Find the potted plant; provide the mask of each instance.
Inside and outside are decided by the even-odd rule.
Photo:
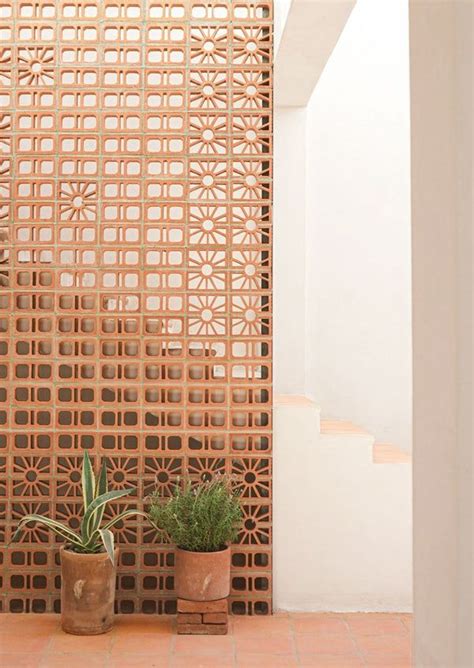
[[[130,494],[134,488],[112,491],[108,491],[107,466],[104,458],[97,480],[94,473],[87,450],[84,454],[82,472],[83,516],[79,533],[74,531],[64,524],[38,514],[29,514],[22,518],[12,540],[18,540],[27,524],[37,522],[52,530],[56,534],[67,542],[60,548],[61,566],[61,602],[62,628],[66,632],[78,635],[94,635],[104,633],[111,629],[113,622],[115,590],[115,574],[118,550],[114,545],[114,536],[111,530],[114,525],[132,515],[145,515],[137,509],[129,509],[122,512],[107,522],[103,523],[103,515],[107,503]]]
[[[157,490],[150,498],[149,518],[154,527],[169,540],[176,544],[175,563],[175,589],[178,598],[194,601],[211,601],[226,598],[230,592],[230,545],[236,538],[242,517],[239,494],[232,490],[230,482],[226,477],[219,476],[194,487],[190,480],[185,480],[182,485],[177,484],[171,497],[163,499]]]

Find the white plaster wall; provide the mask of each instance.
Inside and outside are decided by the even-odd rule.
[[[407,21],[405,2],[379,0],[389,12],[378,10],[378,4],[359,0],[355,24],[351,20],[325,70],[309,108],[275,108],[274,237],[274,365],[275,394],[313,394],[329,413],[356,421],[375,433],[378,441],[389,440],[407,448],[410,425],[410,267]],[[371,441],[320,438],[318,408],[275,408],[274,483],[274,576],[276,608],[300,610],[353,610],[376,611],[411,610],[411,465],[372,465]],[[340,410],[329,411],[324,396],[337,397]],[[375,355],[368,372],[367,350]],[[388,436],[381,427],[392,426]],[[320,327],[328,319],[332,328]]]
[[[279,47],[285,24],[291,6],[292,0],[274,0],[274,38],[273,42],[275,55],[277,52]]]
[[[305,230],[305,121],[306,109],[276,108],[274,114],[274,259],[274,388],[276,393],[287,394],[302,394],[305,380],[304,338],[305,334],[305,248],[304,244]]]
[[[316,87],[307,110],[306,215],[306,288],[307,292],[306,337],[306,393],[315,398],[325,416],[348,418],[374,433],[378,442],[390,442],[405,449],[411,448],[411,365],[409,119],[408,14],[406,0],[358,0],[339,41]]]
[[[372,460],[373,438],[369,435],[320,435],[319,430],[319,411],[315,404],[307,400],[286,402],[284,397],[277,399],[274,412],[274,554],[274,609],[301,611],[341,611],[362,612],[412,611],[412,599],[411,464],[374,464]]]

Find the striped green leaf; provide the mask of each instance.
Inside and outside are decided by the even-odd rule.
[[[113,534],[110,530],[103,528],[105,529],[99,529],[98,534],[99,532],[103,544],[106,551],[113,565],[115,565],[114,544],[114,538]]]
[[[95,498],[96,498],[108,492],[107,469],[107,462],[105,458],[103,459],[99,476],[98,483],[96,486],[95,494]],[[91,533],[98,530],[102,522],[103,516],[105,509],[105,505],[99,508],[94,517],[93,528],[92,526]]]
[[[19,525],[12,538],[12,542],[15,542],[21,535],[24,530],[25,525],[31,522],[34,522],[42,525],[51,530],[59,536],[77,546],[82,546],[82,542],[80,536],[79,536],[67,526],[52,519],[43,517],[43,516],[36,514],[25,515],[20,521]]]
[[[107,469],[107,461],[104,456],[102,463],[98,483],[96,493],[96,497],[104,494],[108,492]]]
[[[133,487],[120,490],[110,491],[95,498],[86,510],[81,526],[82,532],[82,539],[86,546],[89,546],[94,538],[94,532],[93,530],[95,513],[109,502],[125,496],[134,491]]]
[[[137,509],[129,509],[122,512],[118,515],[112,519],[103,526],[103,529],[109,529],[122,520],[133,515],[147,517],[146,513]]]
[[[85,511],[93,501],[95,494],[95,477],[89,455],[86,449],[84,454],[81,479],[84,507]]]

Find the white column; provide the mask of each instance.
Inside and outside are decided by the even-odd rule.
[[[469,2],[440,2],[412,0],[410,4],[412,171],[414,380],[414,542],[415,648],[416,667],[425,668],[467,668],[473,665],[472,628],[473,573],[472,546],[472,495],[473,399],[472,386],[473,364],[472,228],[473,148],[472,123],[473,65],[473,4]]]

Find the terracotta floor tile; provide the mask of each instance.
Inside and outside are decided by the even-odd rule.
[[[232,636],[200,636],[182,635],[175,638],[174,653],[177,655],[193,655],[197,656],[210,655],[217,655],[225,659],[234,656],[234,640]]]
[[[340,634],[299,633],[295,634],[297,650],[299,654],[315,654],[350,655],[356,653],[356,648],[352,639],[348,633]]]
[[[47,652],[42,657],[40,664],[40,668],[83,668],[87,665],[87,668],[106,668],[108,664],[108,656],[106,652],[94,653],[85,653],[81,652],[69,653],[51,653]]]
[[[137,633],[142,634],[150,633],[155,634],[167,634],[174,631],[175,620],[175,616],[141,615],[118,615],[115,620],[114,627],[112,632],[114,635],[121,634]]]
[[[332,618],[330,619],[344,618],[344,613],[328,612],[289,612],[288,615],[291,619],[313,619]]]
[[[413,664],[409,656],[401,657],[390,657],[384,652],[379,652],[364,656],[365,665],[375,668],[411,668]]]
[[[172,656],[170,662],[170,668],[234,668],[235,664],[233,658],[223,659],[217,656],[184,656]]]
[[[119,634],[115,634],[112,641],[111,652],[114,657],[125,652],[129,653],[152,654],[158,653],[162,656],[168,654],[170,650],[173,637],[171,633],[167,634],[161,633],[154,634],[150,633],[140,633],[134,634],[128,633],[123,635]]]
[[[18,627],[14,627],[9,629],[4,629],[1,623],[1,615],[0,617],[0,647],[3,640],[11,638],[23,638],[27,635],[30,638],[43,638],[50,635],[61,632],[59,627],[55,628],[48,628],[44,629],[37,625],[31,628],[28,626],[22,629]],[[25,632],[25,628],[27,628],[27,634]]]
[[[2,632],[9,630],[19,629],[23,633],[26,625],[28,629],[32,631],[37,630],[43,632],[56,630],[60,628],[60,615],[54,614],[10,614],[2,614],[0,627]]]
[[[410,652],[411,645],[410,636],[407,634],[404,635],[380,636],[360,636],[355,639],[358,647],[363,653],[378,652],[385,652],[388,656],[401,654],[405,655]]]
[[[112,634],[108,633],[100,635],[90,636],[81,636],[69,634],[61,631],[57,631],[50,636],[50,642],[47,650],[52,653],[73,653],[78,652],[89,654],[103,651],[108,652],[112,645]]]
[[[293,655],[280,655],[261,653],[244,653],[237,652],[236,664],[238,668],[249,668],[253,667],[266,668],[276,668],[280,667],[297,668],[298,664],[297,658]]]
[[[399,617],[386,615],[368,614],[366,615],[348,616],[347,620],[350,629],[353,634],[358,636],[383,635],[403,635],[407,633],[407,628]]]
[[[39,668],[40,664],[40,654],[24,653],[9,653],[0,651],[0,666],[3,668]]]
[[[0,636],[0,652],[11,653],[15,652],[22,653],[34,652],[39,653],[43,652],[48,646],[50,639],[49,633],[41,634],[37,632],[30,636],[27,631],[28,631],[26,626],[23,633],[2,633]]]
[[[250,617],[238,616],[231,617],[231,626],[234,634],[237,635],[252,633],[251,634],[268,632],[277,633],[289,632],[291,628],[291,619],[289,615],[278,614],[271,616],[254,616]]]
[[[365,668],[365,663],[360,657],[351,654],[347,655],[326,655],[304,654],[300,656],[300,661],[299,665],[305,668]]]
[[[170,664],[169,661],[169,657],[155,654],[140,654],[123,652],[120,656],[112,656],[107,663],[107,668],[168,668]],[[65,666],[62,668],[69,668],[69,666]]]
[[[348,628],[345,620],[341,617],[337,617],[333,615],[321,614],[310,614],[306,615],[298,615],[292,616],[292,626],[297,633],[306,632],[310,632],[337,633],[342,634],[347,632]]]
[[[401,619],[402,623],[407,629],[410,632],[414,631],[413,630],[413,619],[409,617],[402,617]]]
[[[295,650],[294,641],[292,635],[288,633],[280,634],[260,633],[253,635],[248,634],[235,637],[235,642],[237,653],[257,653],[279,655],[284,654],[292,656]]]
[[[60,617],[56,615],[0,615],[0,668],[85,668],[150,668],[253,668],[305,667],[322,668],[410,668],[411,615],[397,614],[350,614],[294,613],[264,617],[231,617],[229,636],[176,636],[175,631],[175,618],[143,615],[134,616],[118,615],[112,632],[104,635],[87,637],[65,634],[59,629]]]

